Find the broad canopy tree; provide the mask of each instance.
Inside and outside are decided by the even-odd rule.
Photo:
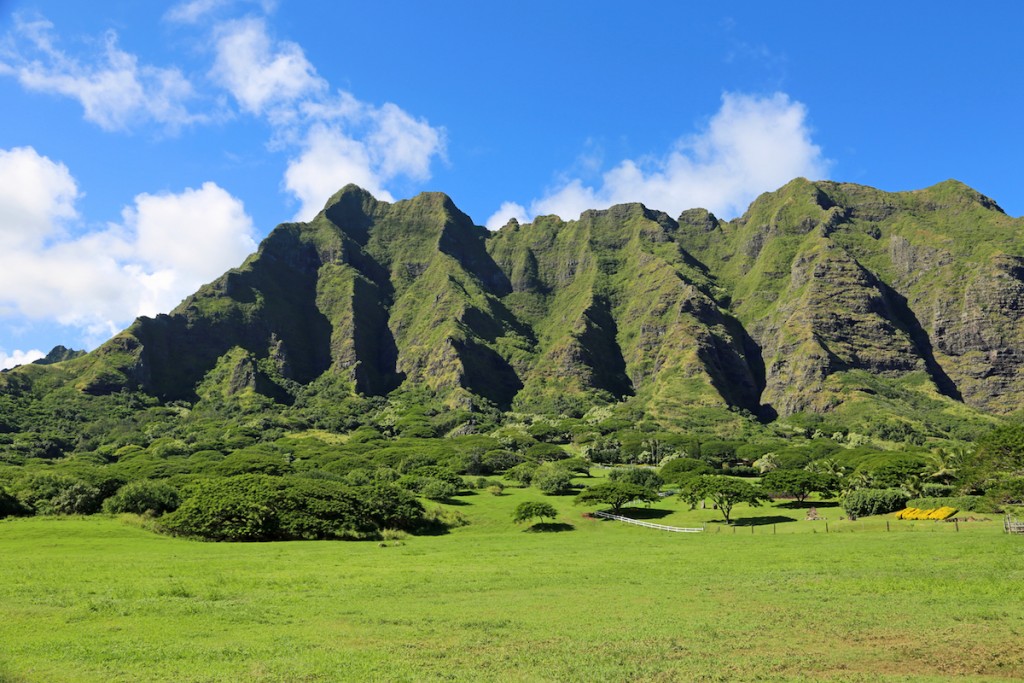
[[[727,524],[731,524],[731,512],[735,504],[742,502],[755,507],[768,498],[759,487],[748,482],[720,475],[701,475],[692,478],[684,484],[679,493],[680,498],[689,503],[692,509],[702,500],[711,499],[714,505],[722,512]]]
[[[657,499],[657,493],[654,489],[623,481],[616,481],[612,480],[586,488],[575,497],[575,504],[590,503],[596,503],[610,505],[614,513],[618,513],[625,504],[637,500],[649,503]]]
[[[549,503],[537,501],[526,501],[517,505],[513,512],[513,522],[518,523],[525,522],[535,518],[539,518],[542,522],[544,518],[556,519],[557,515],[557,510]]]
[[[765,492],[794,497],[798,502],[802,502],[814,491],[826,496],[834,495],[839,485],[838,478],[832,475],[812,472],[806,470],[786,469],[776,469],[765,473],[761,480],[761,487]]]

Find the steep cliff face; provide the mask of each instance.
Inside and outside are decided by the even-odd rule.
[[[166,400],[251,392],[289,403],[310,384],[326,376],[353,394],[382,395],[409,388],[425,389],[444,405],[470,407],[484,401],[508,411],[579,414],[596,405],[625,401],[667,422],[697,407],[745,409],[766,416],[843,410],[915,392],[940,407],[962,405],[997,414],[1019,410],[1024,380],[1024,221],[1007,217],[993,201],[953,180],[916,192],[888,193],[857,185],[799,180],[758,198],[741,218],[725,223],[701,208],[684,212],[677,220],[636,203],[583,213],[577,222],[546,216],[491,233],[475,224],[443,194],[427,193],[399,203],[380,202],[354,185],[340,190],[311,222],[279,225],[246,262],[190,296],[168,315],[141,319],[88,356],[60,358],[51,374],[95,395],[134,387]],[[32,380],[15,370],[0,381],[9,388]]]
[[[993,201],[952,180],[917,192],[887,193],[858,185],[797,180],[756,200],[745,215],[732,223],[694,224],[686,232],[684,243],[720,277],[732,296],[732,310],[761,347],[766,366],[764,401],[783,415],[801,410],[828,411],[847,399],[851,382],[827,382],[828,378],[856,370],[893,379],[925,372],[938,393],[987,412],[1006,413],[1021,407],[1014,394],[1024,389],[1018,361],[1022,348],[1020,254],[1024,253],[1024,221],[1007,217]]]

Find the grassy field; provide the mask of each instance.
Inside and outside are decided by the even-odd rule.
[[[657,522],[685,526],[709,523],[705,534],[675,534],[585,517],[569,498],[546,498],[561,509],[559,532],[529,532],[510,523],[512,507],[540,494],[515,488],[499,498],[485,493],[463,497],[456,508],[472,522],[445,535],[385,542],[321,542],[217,545],[163,537],[114,518],[35,518],[0,521],[0,681],[240,681],[428,680],[577,681],[805,680],[870,681],[1021,680],[1024,672],[1024,537],[1005,536],[998,519],[960,524],[891,521],[889,533],[883,519],[839,522],[839,508],[819,506],[829,523],[804,521],[806,510],[781,507],[739,508],[737,531],[713,522],[714,510],[685,511],[675,498],[654,505]]]

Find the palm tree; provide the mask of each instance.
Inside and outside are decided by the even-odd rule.
[[[873,483],[872,477],[867,472],[861,471],[857,471],[848,476],[843,479],[842,486],[841,497],[845,498],[852,491],[865,488],[870,488]]]
[[[834,458],[823,458],[825,459],[816,460],[805,466],[805,470],[819,474],[833,475],[841,478],[846,473],[846,468],[842,466]]]
[[[909,475],[904,481],[901,487],[907,494],[909,498],[917,498],[922,496],[921,484],[922,484],[920,476],[915,475]]]
[[[753,467],[757,468],[762,475],[778,468],[779,466],[778,459],[775,453],[770,452],[764,454],[757,460],[752,463]]]
[[[933,461],[927,465],[927,479],[941,483],[949,483],[956,478],[966,455],[966,450],[960,447],[947,448],[940,448],[935,451]]]

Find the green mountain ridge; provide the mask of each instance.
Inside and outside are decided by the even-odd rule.
[[[0,373],[0,395],[43,394],[63,386],[97,398],[134,390],[171,403],[252,398],[288,405],[318,396],[396,397],[412,392],[448,409],[579,416],[602,406],[623,406],[670,428],[701,414],[725,421],[747,413],[764,421],[804,413],[827,414],[851,422],[874,420],[920,423],[937,434],[956,422],[985,423],[1020,410],[1024,379],[1024,220],[1007,216],[992,200],[953,180],[918,191],[890,193],[854,184],[799,179],[757,198],[741,218],[723,222],[702,208],[685,211],[677,219],[635,203],[584,212],[575,222],[548,215],[492,233],[472,222],[445,194],[428,193],[390,204],[351,184],[336,193],[312,221],[277,226],[246,261],[188,297],[168,315],[144,317],[88,355],[55,355],[50,363]]]

